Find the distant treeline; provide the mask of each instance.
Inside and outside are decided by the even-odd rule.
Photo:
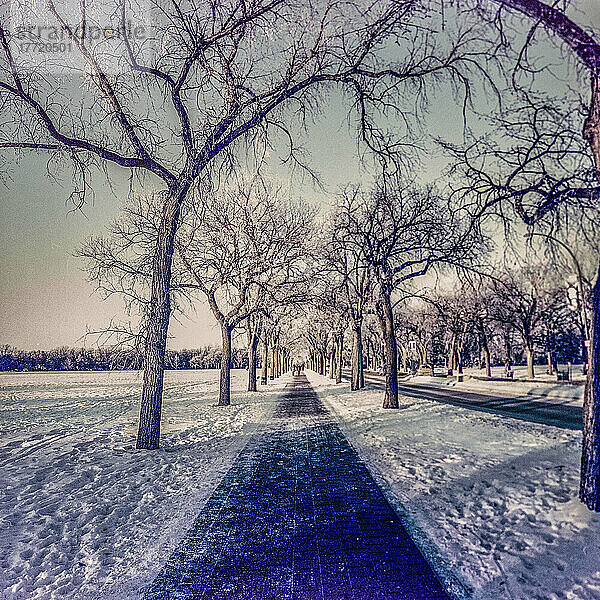
[[[129,350],[101,348],[94,349],[62,347],[51,350],[22,350],[6,345],[0,347],[0,371],[57,371],[118,370],[134,370],[142,368],[143,352],[135,350]],[[172,351],[167,352],[166,367],[172,369],[215,369],[220,367],[221,349],[213,346],[206,346],[199,349]],[[247,353],[245,349],[232,349],[232,368],[247,368]]]

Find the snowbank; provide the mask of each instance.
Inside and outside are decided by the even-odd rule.
[[[400,513],[405,513],[409,527],[424,552],[456,596],[481,600],[521,600],[600,599],[600,515],[588,511],[577,499],[580,452],[580,433],[408,397],[400,397],[400,411],[381,410],[382,393],[368,389],[351,393],[347,384],[334,385],[326,378],[306,372],[325,402],[336,415],[346,434],[382,485]]]
[[[0,375],[0,598],[15,600],[59,599],[133,599],[141,586],[152,580],[258,424],[267,419],[279,383],[258,394],[245,394],[246,371],[234,371],[232,379],[233,401],[230,407],[216,407],[218,371],[171,371],[166,374],[162,445],[159,451],[137,451],[134,446],[142,375],[135,372],[72,373],[25,373]]]
[[[442,377],[412,376],[400,383],[411,383],[455,387],[458,391],[477,392],[496,396],[525,397],[530,400],[538,398],[556,401],[566,404],[582,406],[585,387],[583,383],[579,384],[563,384],[517,380],[513,381],[507,380],[506,381],[470,379],[458,383],[455,377],[440,378]],[[379,376],[382,382],[384,377]]]
[[[218,372],[178,371],[167,373],[161,450],[152,453],[134,449],[141,376],[135,372],[0,374],[0,598],[13,600],[66,599],[134,600],[139,589],[153,579],[256,427],[268,422],[275,397],[288,378],[256,394],[245,393],[245,371],[233,373],[233,406],[216,408]],[[576,499],[580,444],[579,433],[413,398],[401,398],[401,411],[382,411],[382,393],[370,389],[351,393],[347,384],[336,385],[328,378],[307,374],[401,514],[405,512],[412,534],[456,596],[481,600],[600,599],[600,516],[587,511]]]
[[[556,383],[556,375],[548,375],[546,372],[548,366],[536,364],[534,368],[536,382]],[[517,365],[512,367],[513,375],[515,380],[525,380],[532,381],[527,379],[527,369],[526,365]],[[584,382],[586,377],[583,374],[581,364],[572,364],[571,369],[572,381]],[[481,377],[485,376],[485,370],[469,367],[465,367],[463,373]],[[491,373],[492,377],[504,378],[505,366],[492,366]],[[563,371],[568,369],[567,363],[558,365],[559,370]]]

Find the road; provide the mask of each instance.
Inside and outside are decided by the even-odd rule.
[[[545,424],[572,430],[581,430],[583,420],[581,407],[568,404],[566,400],[559,398],[528,396],[516,393],[512,396],[496,396],[486,393],[460,390],[455,387],[448,387],[440,385],[408,382],[399,382],[399,393],[408,396],[467,408],[473,410],[498,414],[521,420]],[[369,372],[365,376],[365,382],[374,387],[384,389],[383,376]]]

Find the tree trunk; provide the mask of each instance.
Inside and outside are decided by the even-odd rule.
[[[583,441],[580,482],[580,499],[592,510],[600,512],[600,262],[592,295],[591,320],[588,351],[588,369],[584,399],[584,408]],[[600,68],[597,64],[597,71],[591,73],[591,81],[592,87],[590,113],[584,127],[584,136],[590,145],[596,170],[596,177],[600,182],[600,73]]]
[[[484,356],[484,365],[487,378],[491,377],[491,359],[488,341],[488,339],[484,329],[483,324],[480,324],[481,336],[481,343]]]
[[[343,333],[337,337],[336,342],[336,383],[342,383],[343,356]]]
[[[335,344],[335,342],[332,346],[332,349],[330,354],[329,367],[329,375],[330,379],[335,379],[335,372],[336,374],[335,365],[336,349]]]
[[[552,357],[552,353],[551,351],[547,351],[547,358],[548,374],[550,375],[554,375],[554,362]]]
[[[355,325],[352,332],[353,336],[352,358],[351,365],[351,390],[357,390],[364,387],[364,376],[362,362],[363,358],[362,353],[362,342],[361,325]]]
[[[453,333],[451,338],[448,350],[448,371],[454,374],[455,366],[455,338]]]
[[[592,303],[588,371],[584,398],[583,417],[583,441],[579,498],[592,510],[600,512],[600,263],[592,295]]]
[[[428,364],[427,350],[425,346],[421,346],[420,351],[421,364],[424,365],[428,365],[429,363]]]
[[[226,406],[230,405],[230,381],[231,359],[231,328],[229,325],[221,324],[222,340],[222,351],[220,375],[220,385],[218,406]]]
[[[278,378],[282,375],[282,363],[283,357],[282,350],[278,345],[277,358],[277,368],[276,372]]]
[[[589,338],[590,337],[586,338],[586,334],[583,334],[581,344],[582,359],[583,367],[583,374],[587,374],[589,368],[590,356],[589,358],[588,348]],[[587,335],[589,336],[589,332]]]
[[[266,386],[268,378],[268,342],[265,335],[265,339],[263,347],[262,369],[261,378],[261,384]]]
[[[506,354],[505,363],[505,368],[508,372],[512,367],[512,346],[509,338],[507,337],[506,336],[504,341],[505,347],[505,356]]]
[[[277,373],[279,378],[283,373],[284,371],[283,367],[284,355],[284,350],[281,348],[279,348],[278,355],[278,368]]]
[[[388,408],[395,409],[399,407],[398,400],[398,380],[397,357],[397,346],[395,336],[392,307],[390,298],[386,294],[382,293],[382,306],[381,323],[383,326],[384,350],[385,360],[385,392],[383,408]]]
[[[534,356],[533,349],[528,343],[526,346],[527,374],[528,379],[535,379],[534,364]]]
[[[270,379],[273,380],[275,379],[276,363],[276,345],[274,344],[271,349],[271,362]]]
[[[486,372],[486,377],[491,377],[491,362],[490,351],[488,346],[486,342],[483,349],[484,353],[485,370]]]
[[[174,248],[174,241],[179,219],[181,204],[187,193],[190,183],[184,182],[169,195],[164,204],[156,242],[156,247],[153,259],[151,297],[148,317],[146,325],[146,333],[144,357],[144,376],[136,445],[138,449],[155,449],[159,447],[160,428],[166,342],[170,316],[170,291],[172,260]]]
[[[255,333],[251,333],[248,345],[248,391],[257,392],[257,350],[259,338]]]

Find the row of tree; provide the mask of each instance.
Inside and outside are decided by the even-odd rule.
[[[504,365],[506,374],[510,374],[512,366],[525,362],[530,380],[535,376],[535,364],[545,363],[546,372],[553,375],[558,373],[558,364],[581,362],[585,373],[588,359],[590,286],[586,284],[586,292],[583,302],[574,282],[565,281],[560,272],[543,264],[510,270],[495,269],[493,277],[487,277],[475,288],[471,282],[463,282],[451,290],[409,293],[394,299],[394,332],[398,355],[399,373],[411,373],[424,366],[444,367],[451,374],[461,374],[464,366],[479,366],[490,378],[492,365]],[[340,348],[354,342],[363,358],[360,364],[369,369],[386,370],[385,347],[377,316],[368,308],[363,315],[363,323],[359,337],[351,330],[339,329],[334,320],[343,314],[326,311],[328,318],[314,318],[314,326],[306,336],[310,352],[310,367],[324,375],[329,365],[339,356],[345,365],[351,362],[350,352],[340,354]],[[364,378],[360,372],[355,372],[353,378]]]
[[[130,349],[121,347],[79,348],[61,347],[50,350],[21,350],[5,344],[0,349],[0,371],[76,371],[137,370],[143,367],[143,353],[135,348]],[[211,346],[193,350],[169,350],[166,354],[166,366],[170,369],[219,369],[222,361],[222,352],[220,348]],[[238,348],[233,348],[230,361],[232,368],[246,369],[248,365],[246,351]]]

